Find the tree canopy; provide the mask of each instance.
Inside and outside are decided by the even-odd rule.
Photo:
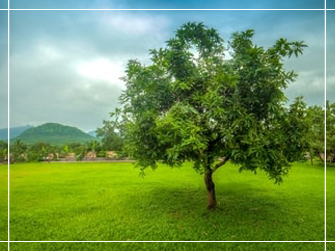
[[[283,61],[284,57],[299,56],[306,45],[302,42],[290,42],[282,38],[276,41],[274,45],[266,49],[253,43],[254,30],[233,33],[227,47],[216,29],[206,27],[203,23],[185,23],[176,33],[174,37],[167,41],[165,48],[150,50],[151,64],[145,65],[136,60],[129,60],[125,77],[126,89],[120,97],[123,108],[114,115],[123,118],[118,122],[125,139],[125,146],[128,153],[137,160],[138,165],[143,169],[150,166],[155,169],[157,162],[162,162],[171,166],[179,166],[186,161],[194,161],[194,168],[204,175],[208,196],[208,208],[214,208],[216,204],[212,173],[229,160],[240,166],[240,170],[250,170],[255,172],[258,168],[265,171],[276,182],[281,182],[283,175],[287,174],[290,162],[301,159],[308,146],[304,136],[307,129],[305,121],[306,113],[306,105],[300,96],[288,107],[284,89],[298,76],[294,71],[285,71]]]
[[[335,103],[331,103],[330,101],[327,101],[326,106],[326,118],[327,122],[326,129],[326,145],[327,161],[332,162],[334,163],[335,161]]]
[[[103,126],[99,128],[97,128],[96,133],[97,133],[97,137],[101,139],[103,148],[107,150],[120,151],[121,151],[124,143],[124,139],[120,136],[120,134],[117,130],[117,122],[113,121],[111,121],[103,120]],[[118,108],[116,111],[118,114],[120,111]],[[112,118],[114,115],[114,113],[111,113]]]

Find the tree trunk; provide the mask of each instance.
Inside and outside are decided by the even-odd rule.
[[[204,175],[204,179],[207,191],[207,195],[208,207],[206,207],[210,210],[215,208],[216,206],[215,186],[212,178],[212,171],[210,168],[208,171],[207,169]]]
[[[324,162],[322,161],[327,162],[327,160],[325,158],[325,152],[324,152],[322,157],[322,152],[318,151],[317,153],[318,153],[319,158],[322,162]]]
[[[309,152],[310,157],[311,165],[313,165],[313,154],[311,150]]]

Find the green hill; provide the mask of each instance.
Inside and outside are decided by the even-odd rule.
[[[30,125],[26,125],[28,126],[12,127],[10,129],[10,138],[12,139],[20,135],[21,133],[30,128],[32,128],[32,126]],[[2,128],[4,129],[0,129],[0,139],[3,140],[7,141],[8,139],[8,128]]]
[[[42,142],[49,143],[55,145],[61,145],[71,143],[84,143],[95,138],[85,133],[77,128],[63,125],[55,123],[47,123],[42,125],[28,129],[14,139],[19,139],[28,144],[33,144],[38,142]]]

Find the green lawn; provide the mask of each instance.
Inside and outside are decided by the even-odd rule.
[[[327,233],[327,240],[330,241],[335,241],[335,177],[335,167],[333,166],[327,168],[327,177],[326,181],[327,187],[327,205]]]
[[[250,243],[196,243],[191,243],[11,243],[10,245],[11,251],[23,251],[21,250],[30,251],[71,251],[75,250],[88,251],[100,250],[109,251],[149,251],[188,251],[192,250],[201,251],[214,251],[218,250],[223,251],[286,251],[324,251],[324,243]]]
[[[0,242],[0,251],[7,251],[8,249],[8,243],[6,242]]]
[[[333,242],[327,242],[326,247],[326,251],[334,251],[335,249],[335,243]]]
[[[8,166],[6,165],[0,164],[0,241],[7,241],[8,239],[8,174],[7,169],[8,171]]]
[[[11,240],[174,240],[228,240],[232,241],[243,240],[313,240],[324,241],[324,171],[322,167],[299,163],[294,165],[289,175],[280,186],[274,184],[262,173],[255,175],[249,172],[238,173],[238,167],[228,164],[214,174],[217,190],[218,208],[214,213],[206,211],[206,194],[202,177],[193,170],[190,163],[185,165],[180,169],[171,169],[162,165],[156,171],[148,170],[144,178],[139,177],[139,170],[129,163],[41,163],[11,165],[11,202],[11,220],[10,224]]]

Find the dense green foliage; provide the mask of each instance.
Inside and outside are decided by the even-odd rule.
[[[266,50],[252,43],[253,31],[249,30],[241,33],[234,33],[230,42],[232,59],[226,61],[223,41],[215,29],[208,29],[202,24],[188,23],[178,30],[176,36],[167,42],[167,48],[151,51],[153,65],[145,66],[136,61],[129,62],[125,79],[127,88],[121,97],[124,108],[126,147],[143,167],[151,166],[155,168],[156,161],[161,160],[168,165],[178,165],[187,160],[195,161],[195,168],[206,168],[214,163],[218,157],[224,157],[242,165],[241,169],[255,170],[259,168],[267,171],[271,177],[281,182],[281,176],[287,172],[288,163],[300,157],[305,146],[300,140],[304,125],[299,121],[305,116],[304,112],[305,104],[298,98],[288,112],[283,105],[286,100],[283,90],[297,75],[293,72],[285,72],[283,68],[282,57],[300,54],[305,45],[301,42],[288,42],[284,39],[279,39],[275,45]],[[199,55],[193,54],[191,49],[195,49]]]
[[[0,163],[5,161],[6,159],[7,161],[8,149],[8,142],[0,140]]]
[[[11,223],[11,240],[18,240],[155,240],[286,240],[324,240],[324,172],[322,168],[305,163],[293,164],[290,176],[281,186],[274,186],[268,181],[265,173],[261,172],[257,175],[247,172],[239,173],[236,167],[228,162],[224,169],[219,169],[215,178],[218,194],[225,194],[218,196],[218,209],[210,213],[201,206],[205,203],[203,181],[192,169],[192,163],[185,163],[180,170],[161,165],[154,171],[147,170],[145,179],[139,176],[139,172],[129,163],[41,163],[35,164],[26,163],[11,165]],[[2,187],[2,192],[7,193],[6,187]],[[334,179],[334,173],[328,177]],[[5,196],[1,205],[5,204]]]
[[[327,100],[326,109],[326,118],[327,122],[326,129],[326,146],[327,160],[330,162],[334,163],[335,161],[335,103],[331,103],[328,101]]]
[[[59,148],[51,145],[47,143],[39,142],[34,144],[29,147],[27,145],[27,150],[25,151],[26,157],[25,161],[36,162],[41,161],[46,159],[49,154],[55,154],[54,159],[56,159],[56,153],[59,152]]]
[[[67,251],[79,250],[84,251],[94,251],[98,250],[111,251],[130,251],[134,250],[139,251],[148,251],[146,250],[155,251],[190,251],[194,250],[199,251],[256,251],[288,251],[286,250],[295,251],[324,251],[324,243],[221,243],[181,243],[173,243],[168,243],[11,243],[11,250],[14,251],[60,251],[58,250]]]
[[[124,140],[120,134],[117,130],[117,124],[113,121],[111,121],[103,120],[103,125],[101,128],[97,128],[96,133],[97,137],[101,139],[103,149],[112,150],[116,151],[121,152],[124,145]]]
[[[99,155],[105,156],[106,151],[111,149],[104,149],[98,140],[93,140],[89,141],[84,144],[80,143],[73,143],[62,145],[52,145],[48,143],[40,142],[36,143],[32,145],[28,145],[24,143],[20,140],[15,140],[10,146],[10,153],[11,157],[10,159],[11,163],[18,162],[28,162],[51,161],[56,161],[66,158],[70,153],[74,154],[77,160],[82,160],[89,152],[93,152]],[[3,152],[8,151],[5,145]],[[1,140],[0,143],[0,151],[1,149]]]
[[[27,144],[24,143],[19,139],[12,142],[10,146],[10,155],[11,153],[10,160],[12,162],[22,162],[26,161],[25,155],[26,157],[27,153],[26,153],[28,148]]]
[[[128,153],[135,158],[143,169],[149,166],[155,168],[158,161],[176,167],[187,161],[193,161],[195,169],[205,174],[205,181],[209,196],[208,207],[215,208],[215,195],[212,173],[229,160],[240,165],[240,170],[250,170],[254,172],[258,169],[264,170],[276,183],[282,181],[282,176],[288,173],[290,162],[301,160],[308,150],[306,114],[306,104],[298,97],[288,110],[285,106],[287,100],[283,91],[296,77],[297,73],[285,71],[283,61],[284,57],[298,56],[306,45],[302,42],[290,42],[281,38],[271,47],[267,49],[253,44],[254,30],[233,33],[228,49],[224,48],[223,40],[215,29],[208,28],[201,23],[187,23],[178,30],[173,38],[168,41],[166,48],[150,51],[152,64],[147,66],[135,60],[129,60],[126,75],[123,79],[126,83],[126,89],[119,99],[123,105],[123,113],[117,112],[116,115],[122,116],[121,129],[125,136],[125,146]],[[226,54],[230,54],[232,59],[226,60]]]
[[[32,144],[36,143],[41,142],[47,143],[55,145],[60,145],[72,143],[84,143],[95,138],[85,133],[77,128],[63,125],[55,123],[47,123],[42,125],[25,130],[25,131],[16,138],[27,144]]]

